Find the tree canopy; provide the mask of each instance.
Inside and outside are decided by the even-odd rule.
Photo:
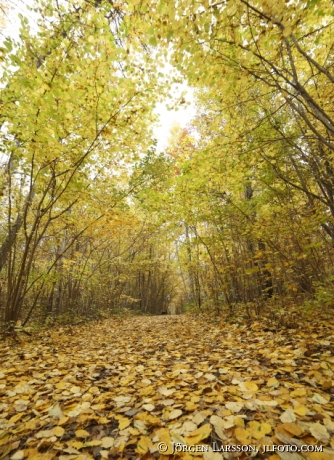
[[[22,15],[19,41],[8,38],[2,44],[1,109],[1,177],[0,244],[1,320],[6,327],[17,322],[78,321],[83,317],[99,317],[122,311],[146,314],[209,307],[232,315],[240,305],[249,317],[284,304],[298,304],[308,308],[321,304],[331,307],[333,300],[334,183],[333,178],[334,123],[332,114],[333,86],[333,7],[331,0],[274,1],[136,1],[112,3],[101,0],[63,2],[37,1],[32,7],[39,19],[36,31]],[[172,83],[185,80],[195,92],[196,116],[186,129],[175,128],[166,151],[158,152],[153,133],[156,104],[169,97]],[[182,99],[170,104],[184,104]]]

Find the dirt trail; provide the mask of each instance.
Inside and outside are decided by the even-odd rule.
[[[111,319],[96,324],[62,328],[44,333],[32,341],[19,344],[2,343],[0,349],[0,459],[108,459],[202,458],[209,460],[244,458],[252,453],[256,458],[329,460],[334,458],[334,388],[333,327],[329,323],[294,329],[271,330],[259,322],[248,325],[217,325],[204,316],[196,318],[184,316],[137,317],[120,320]],[[282,445],[291,446],[289,451],[282,452]]]

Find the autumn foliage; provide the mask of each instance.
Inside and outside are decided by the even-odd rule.
[[[34,4],[39,23],[36,34],[31,30],[27,18],[21,17],[20,41],[5,39],[2,48],[1,117],[2,129],[0,240],[1,323],[6,332],[18,323],[35,327],[54,322],[71,323],[121,312],[148,314],[166,311],[179,312],[194,308],[210,308],[233,316],[241,310],[248,318],[298,304],[306,312],[317,306],[325,307],[330,315],[334,296],[332,267],[334,231],[333,138],[334,127],[331,106],[333,92],[332,5],[330,1],[270,2],[240,0],[232,2],[142,2],[72,2],[61,6],[48,1]],[[153,107],[168,95],[172,83],[185,79],[194,90],[197,115],[186,130],[175,128],[166,152],[157,152],[152,132],[156,116]],[[166,62],[176,70],[166,74],[163,67]],[[171,104],[184,104],[184,98]]]
[[[333,354],[334,258],[334,143],[333,2],[329,0],[193,0],[65,1],[37,0],[31,3],[31,18],[19,15],[17,38],[2,38],[0,49],[0,412],[0,458],[4,460],[177,459],[229,460],[248,457],[242,446],[254,448],[254,458],[276,460],[329,460],[334,458]],[[157,104],[167,100],[171,109],[183,108],[187,98],[173,95],[174,82],[190,86],[197,115],[184,127],[173,127],[167,148],[159,152],[154,134]],[[1,3],[0,22],[8,8]]]

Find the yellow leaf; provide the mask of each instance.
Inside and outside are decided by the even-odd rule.
[[[11,423],[15,423],[21,419],[24,414],[25,413],[19,413],[15,415],[10,418],[8,422]]]
[[[92,394],[96,394],[100,393],[100,391],[98,387],[94,386],[90,387],[92,388],[89,388],[88,392]]]
[[[139,390],[139,394],[142,396],[147,396],[153,394],[155,390],[154,389],[152,386],[149,386],[142,388]]]
[[[160,454],[165,455],[171,455],[174,453],[171,439],[169,431],[167,428],[160,428],[156,433],[159,439],[159,441],[165,443],[165,444],[167,447],[167,448],[166,452],[160,452]]]
[[[62,425],[66,423],[69,419],[70,418],[66,416],[62,418],[58,421],[58,425]]]
[[[290,396],[294,398],[297,397],[301,397],[306,395],[306,390],[304,389],[297,389],[293,391],[290,394]]]
[[[313,400],[319,404],[327,404],[328,402],[328,400],[326,398],[319,394],[315,393],[314,393],[312,397]]]
[[[240,411],[243,407],[244,406],[243,402],[239,402],[231,401],[232,402],[227,402],[225,405],[228,410],[235,412],[240,412]]]
[[[65,431],[65,429],[60,426],[56,426],[58,427],[53,428],[53,432],[55,436],[60,437],[64,435]]]
[[[244,419],[240,417],[235,417],[234,420],[235,425],[240,427],[244,428]]]
[[[168,389],[165,387],[161,387],[160,389],[159,387],[159,392],[164,396],[169,396],[175,392],[175,388],[169,389]]]
[[[61,390],[67,388],[65,387],[69,384],[68,383],[64,381],[61,381],[55,384],[55,386],[56,388]]]
[[[103,416],[104,417],[99,417],[98,419],[98,423],[102,425],[104,425],[108,423],[109,421],[107,417]]]
[[[294,408],[294,412],[299,415],[301,416],[305,416],[307,413],[307,408],[305,406],[301,405],[296,405]]]
[[[325,361],[323,361],[323,363],[322,361],[320,365],[323,369],[327,370],[331,370],[331,367],[329,363]]]
[[[25,456],[25,452],[22,450],[18,451],[16,451],[15,454],[13,454],[10,458],[13,460],[23,460]]]
[[[50,452],[46,452],[42,453],[33,448],[29,449],[25,449],[24,451],[25,455],[25,458],[28,458],[30,460],[52,460],[54,457],[54,453]]]
[[[254,392],[258,391],[258,387],[257,384],[251,381],[246,381],[248,382],[244,382],[244,386],[249,390]]]
[[[114,444],[114,438],[110,437],[104,437],[101,439],[102,445],[103,448],[107,449],[113,446]]]
[[[149,412],[153,411],[155,408],[156,407],[152,404],[145,404],[141,407],[144,409]]]
[[[77,438],[86,438],[90,436],[89,432],[85,431],[87,430],[79,430],[75,431],[75,434]]]
[[[82,443],[84,442],[78,441],[68,441],[67,444],[72,447],[73,447],[78,450],[82,448],[84,444]]]
[[[249,430],[253,438],[258,440],[263,438],[265,435],[270,433],[272,428],[271,428],[270,424],[266,423],[260,423],[256,421],[253,421],[249,422]]]
[[[251,433],[245,429],[238,427],[237,427],[234,432],[234,435],[238,441],[242,443],[243,445],[247,445],[251,443]]]
[[[181,416],[183,412],[179,409],[176,409],[172,411],[169,415],[169,420],[172,420],[177,418]]]
[[[137,420],[141,420],[148,424],[148,425],[152,425],[157,426],[161,425],[161,421],[159,417],[154,416],[146,412],[144,412],[136,414],[134,418]]]
[[[326,391],[330,389],[332,386],[332,380],[330,379],[326,380],[325,379],[322,383],[322,390]]]
[[[295,422],[296,419],[295,414],[293,410],[289,408],[281,414],[280,419],[283,423]]]
[[[185,437],[187,444],[196,444],[210,436],[212,428],[210,424],[206,423],[199,428],[191,432],[188,437]]]
[[[119,420],[119,430],[123,430],[129,426],[131,422],[131,420],[125,417],[120,417]]]
[[[270,387],[275,387],[279,386],[279,382],[276,378],[272,377],[274,378],[270,378],[267,382],[267,386]]]
[[[192,401],[187,401],[185,407],[187,411],[194,411],[199,408],[198,404],[197,404]]]
[[[210,418],[210,423],[216,428],[218,426],[222,428],[224,428],[224,419],[216,415],[212,415]],[[194,429],[198,429],[196,427],[192,430],[186,430],[189,431],[194,431]],[[187,423],[193,423],[191,422],[187,422],[183,425],[186,426]]]
[[[102,441],[100,440],[91,440],[93,441],[85,442],[83,446],[84,447],[96,447],[101,445],[102,443]]]
[[[310,431],[312,435],[313,436],[318,440],[322,442],[327,443],[330,437],[326,427],[318,422],[314,423],[311,423],[310,426]]]
[[[197,429],[197,425],[194,422],[188,421],[183,424],[182,429],[183,432],[188,432],[188,433]],[[213,421],[214,418],[220,419],[221,418],[214,415],[212,417],[211,415],[210,423],[211,423],[215,426],[216,426],[214,422]]]
[[[301,427],[294,423],[285,423],[282,425],[284,429],[295,436],[300,436],[304,431]]]
[[[136,452],[143,455],[144,454],[147,452],[148,452],[149,448],[153,446],[153,445],[150,438],[146,436],[142,436],[137,443]]]

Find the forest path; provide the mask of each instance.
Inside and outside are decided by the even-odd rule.
[[[329,460],[334,458],[333,345],[333,327],[328,323],[310,325],[306,328],[271,330],[260,322],[238,325],[213,323],[208,317],[178,316],[138,317],[121,320],[112,319],[93,324],[65,327],[41,333],[38,339],[20,344],[2,343],[0,347],[0,458],[18,460],[25,458],[38,460],[61,459],[131,459],[180,458],[203,458],[207,460],[246,458],[246,453],[239,450],[259,449],[256,458]],[[312,451],[322,446],[324,452],[274,452],[275,446],[263,453],[263,445],[291,445],[294,450],[305,445]],[[188,446],[188,452],[172,452],[174,442]],[[240,452],[218,452],[222,445]],[[187,450],[179,445],[176,450]]]

